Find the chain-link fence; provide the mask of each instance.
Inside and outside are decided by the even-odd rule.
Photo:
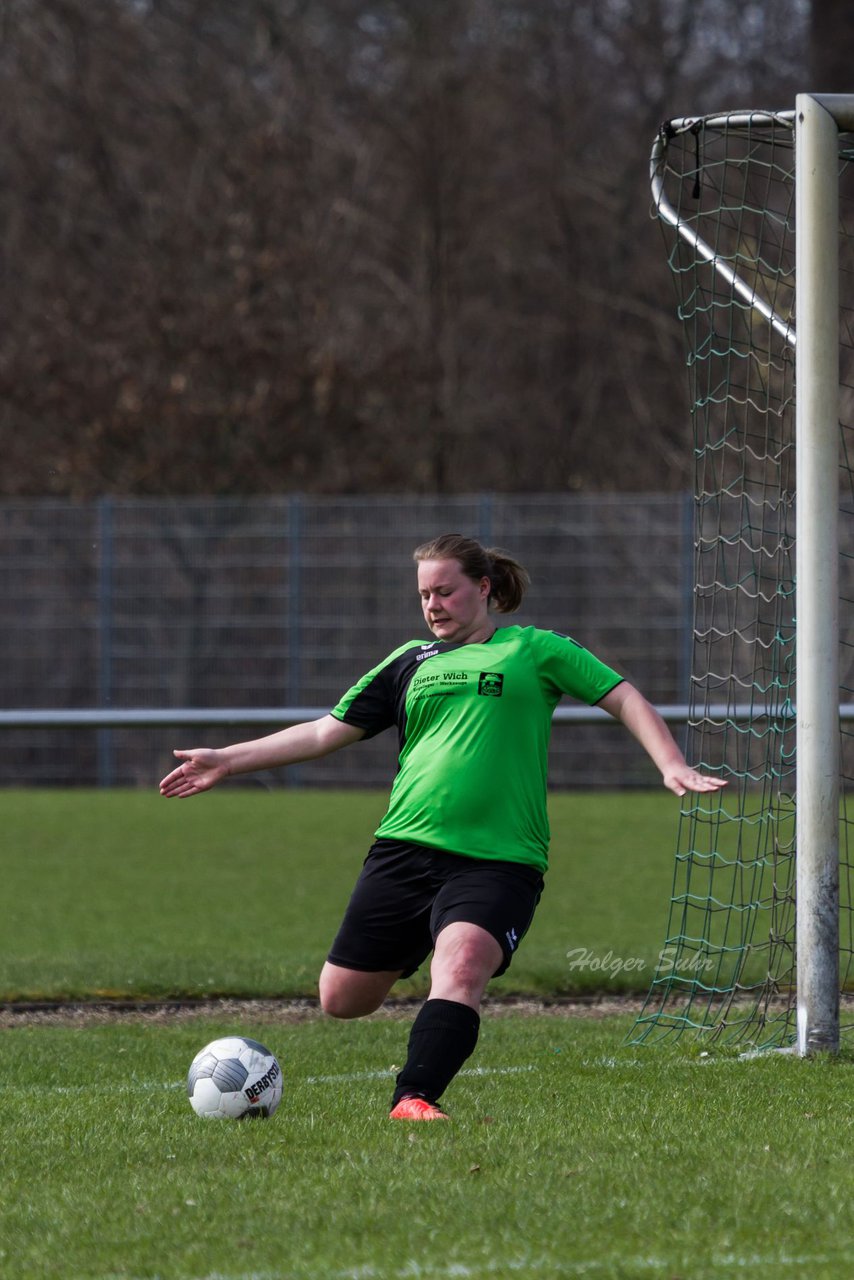
[[[420,497],[400,496],[183,500],[105,499],[93,504],[13,500],[0,504],[3,704],[8,709],[303,707],[328,709],[352,683],[402,641],[424,635],[411,554],[413,547],[442,531],[458,531],[506,548],[529,568],[533,582],[522,613],[508,619],[567,631],[639,685],[655,703],[686,701],[690,661],[692,556],[689,499],[679,495],[585,495]],[[254,737],[268,729],[63,729],[27,727],[0,732],[0,784],[152,785],[169,766],[171,748]],[[551,779],[553,787],[648,785],[656,778],[642,752],[619,727],[569,725],[554,728]],[[262,779],[266,785],[387,785],[395,769],[395,735],[389,733],[328,758]]]

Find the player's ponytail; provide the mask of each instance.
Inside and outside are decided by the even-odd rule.
[[[530,584],[530,577],[526,569],[505,551],[499,548],[490,548],[485,550],[492,566],[489,574],[492,584],[490,603],[498,613],[511,613],[518,610],[522,602],[525,592]]]
[[[485,548],[477,541],[459,534],[445,534],[419,546],[413,553],[414,560],[419,563],[428,560],[456,560],[466,575],[476,582],[487,576],[491,583],[489,603],[498,613],[511,613],[519,609],[531,577],[522,565],[501,548]]]

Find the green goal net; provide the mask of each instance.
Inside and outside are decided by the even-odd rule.
[[[689,1029],[707,1038],[754,1047],[788,1046],[796,1041],[796,639],[796,402],[797,282],[795,276],[795,113],[744,113],[668,123],[660,132],[650,161],[655,213],[662,225],[685,336],[694,446],[695,527],[694,633],[687,753],[692,764],[728,778],[728,788],[714,796],[686,795],[681,812],[667,934],[657,972],[632,1035],[633,1042],[675,1036]],[[854,774],[854,619],[854,485],[854,139],[840,132],[840,563],[840,759],[842,806],[840,837],[840,984],[843,992],[852,981],[851,832],[845,812],[845,784]]]

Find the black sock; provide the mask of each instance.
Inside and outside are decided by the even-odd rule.
[[[432,1103],[436,1103],[448,1085],[474,1050],[478,1038],[480,1018],[476,1010],[464,1004],[443,999],[428,999],[419,1011],[409,1036],[407,1061],[397,1078],[392,1103],[392,1108],[405,1096],[421,1097]]]

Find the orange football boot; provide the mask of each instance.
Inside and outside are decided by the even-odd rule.
[[[448,1116],[435,1105],[422,1098],[416,1097],[404,1097],[397,1104],[390,1113],[389,1118],[395,1120],[425,1121],[436,1120],[449,1120]]]

